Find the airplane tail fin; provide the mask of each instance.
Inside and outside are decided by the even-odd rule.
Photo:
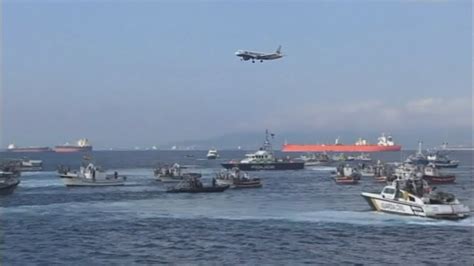
[[[279,45],[278,49],[276,51],[277,54],[281,54],[281,45]]]

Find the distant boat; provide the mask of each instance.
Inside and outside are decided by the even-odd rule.
[[[210,149],[207,154],[207,159],[217,159],[219,156],[218,151],[215,149]]]
[[[442,151],[437,151],[431,153],[427,155],[427,158],[428,162],[433,164],[437,167],[442,168],[454,168],[458,167],[459,163],[460,162],[456,160],[452,160],[448,158],[447,154],[440,152]]]
[[[47,147],[30,146],[28,147],[18,147],[14,144],[9,144],[6,151],[11,152],[21,152],[28,153],[47,152],[51,152],[52,150],[51,148]]]
[[[42,166],[43,163],[42,160],[37,160],[23,159],[18,167],[18,171],[23,172],[29,172],[38,171],[42,171],[43,167]]]
[[[83,139],[78,140],[76,144],[71,144],[67,143],[63,145],[59,145],[54,147],[54,151],[60,153],[79,152],[88,152],[92,151],[93,147],[92,146],[89,142],[88,139],[83,138]]]

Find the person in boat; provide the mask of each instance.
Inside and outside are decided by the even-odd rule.
[[[118,172],[116,171],[114,171],[114,178],[117,179],[118,179]]]
[[[214,177],[212,180],[212,186],[215,187],[216,185],[216,180]]]

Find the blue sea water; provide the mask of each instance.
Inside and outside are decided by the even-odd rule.
[[[369,178],[364,178],[358,186],[337,186],[329,177],[330,167],[314,167],[298,171],[256,172],[250,173],[262,178],[264,184],[262,189],[228,190],[222,193],[200,194],[166,194],[166,186],[153,180],[153,167],[157,162],[167,163],[178,162],[202,173],[204,182],[208,183],[223,161],[242,157],[245,152],[237,151],[221,152],[221,160],[205,160],[206,151],[181,152],[177,151],[139,151],[127,152],[99,151],[92,154],[95,160],[110,171],[116,170],[128,177],[126,187],[66,188],[54,171],[57,165],[79,166],[82,154],[28,154],[31,159],[43,159],[46,168],[44,172],[25,173],[17,190],[11,195],[0,198],[0,220],[1,232],[0,253],[2,265],[45,264],[150,264],[167,263],[190,264],[361,264],[369,265],[392,264],[414,265],[419,264],[439,264],[472,265],[474,260],[473,237],[474,221],[472,217],[459,221],[450,221],[401,216],[373,212],[360,195],[360,191],[379,191],[383,185],[375,183]],[[474,210],[473,190],[473,152],[455,152],[450,156],[461,161],[459,168],[451,170],[457,175],[457,184],[437,186],[441,190],[453,193],[464,203]],[[400,160],[399,153],[383,153],[376,156],[386,161]],[[1,153],[2,157],[16,155]]]

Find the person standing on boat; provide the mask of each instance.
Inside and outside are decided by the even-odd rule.
[[[215,187],[216,185],[216,178],[212,178],[212,186]]]

